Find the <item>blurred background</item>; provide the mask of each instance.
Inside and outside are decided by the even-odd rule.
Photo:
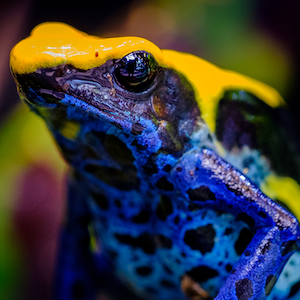
[[[260,80],[276,88],[286,100],[291,111],[295,124],[299,126],[300,119],[298,113],[300,106],[299,99],[300,59],[299,55],[300,41],[300,0],[161,0],[147,1],[143,0],[103,1],[86,0],[81,2],[57,0],[47,1],[29,0],[15,1],[0,1],[0,193],[0,299],[37,300],[50,298],[59,227],[63,220],[66,166],[61,159],[41,121],[36,117],[19,101],[14,84],[9,71],[9,52],[16,43],[29,35],[34,26],[45,21],[59,21],[67,23],[87,33],[105,37],[129,35],[141,36],[150,40],[162,48],[169,48],[198,55],[223,68],[232,69]]]

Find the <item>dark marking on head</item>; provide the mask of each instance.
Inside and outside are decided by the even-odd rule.
[[[187,230],[184,237],[184,241],[191,249],[200,251],[203,255],[206,253],[211,251],[214,245],[214,239],[216,235],[216,232],[213,227],[211,223],[207,225],[203,226],[196,229]]]
[[[296,283],[292,285],[290,292],[288,296],[288,298],[290,298],[297,294],[300,289],[300,281],[296,282]]]
[[[243,228],[240,233],[238,238],[234,246],[237,254],[240,255],[244,252],[246,248],[252,239],[253,238],[253,234],[249,229],[245,228]]]
[[[204,282],[219,275],[218,271],[209,267],[205,265],[201,265],[192,269],[186,273],[188,275],[194,280],[199,283]]]
[[[109,203],[107,197],[103,194],[102,193],[90,192],[90,194],[92,197],[94,201],[97,205],[99,207],[104,210],[107,210],[109,207]]]
[[[115,237],[120,243],[129,245],[130,246],[134,248],[140,248],[147,254],[154,254],[155,252],[155,245],[153,237],[147,233],[145,233],[137,237],[132,237],[131,235],[127,234],[121,234],[115,233]]]
[[[189,196],[190,200],[195,201],[201,201],[216,200],[215,194],[206,186],[201,186],[195,189],[189,189],[187,192]]]
[[[244,222],[248,225],[250,226],[248,227],[254,227],[255,223],[254,219],[246,213],[244,212],[240,213],[237,216],[237,220],[240,220]]]
[[[244,253],[244,254],[246,257],[251,255],[251,252],[248,250],[247,249]]]
[[[139,275],[145,277],[143,276],[147,276],[151,274],[153,270],[152,267],[146,266],[140,266],[142,267],[138,267],[137,266],[136,271]]]
[[[141,210],[138,214],[131,218],[132,221],[137,224],[143,224],[148,222],[150,217],[150,213],[148,209],[147,211],[145,208],[145,210]]]
[[[235,284],[236,291],[236,295],[238,300],[248,300],[252,298],[253,294],[253,284],[251,280],[247,278],[242,279],[238,280],[237,280]]]
[[[156,208],[156,213],[159,218],[160,219],[164,221],[166,220],[169,215],[173,213],[173,205],[171,200],[168,196],[164,195],[160,196],[160,201],[158,204]]]
[[[168,180],[165,176],[163,177],[161,177],[156,183],[156,185],[159,189],[169,191],[173,191],[174,189],[174,185],[170,182]]]
[[[286,241],[288,242],[283,242],[281,245],[280,249],[282,257],[283,256],[284,256],[291,252],[296,250],[297,249],[297,245],[296,241]]]
[[[272,289],[276,282],[277,278],[275,275],[269,275],[266,280],[265,289],[265,293],[267,297],[270,293],[271,293]]]
[[[109,185],[125,191],[136,189],[138,189],[140,182],[138,176],[137,178],[137,173],[136,169],[133,165],[123,170],[97,165],[89,164],[84,167],[85,171],[92,174],[100,180]]]

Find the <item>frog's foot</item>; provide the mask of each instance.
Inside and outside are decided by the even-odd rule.
[[[182,278],[181,283],[181,288],[185,295],[191,299],[192,300],[208,300],[212,299],[208,293],[208,292],[203,289],[198,282],[194,281],[190,276],[186,275],[185,274]]]

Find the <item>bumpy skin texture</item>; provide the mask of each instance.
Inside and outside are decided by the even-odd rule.
[[[298,221],[292,214],[262,193],[258,187],[271,172],[299,179],[299,157],[294,147],[282,142],[289,134],[276,124],[281,113],[280,109],[273,109],[248,91],[234,89],[225,91],[218,105],[216,117],[216,133],[212,132],[204,121],[196,99],[194,87],[183,75],[169,68],[155,66],[154,76],[146,79],[141,90],[123,83],[116,66],[121,61],[109,58],[102,65],[85,70],[66,64],[42,68],[26,74],[19,74],[12,68],[20,93],[32,110],[43,118],[54,137],[65,159],[72,167],[69,182],[69,197],[67,221],[63,230],[55,299],[94,299],[97,288],[111,285],[106,278],[110,272],[139,296],[148,299],[185,299],[190,294],[186,288],[181,288],[183,279],[189,277],[203,292],[191,288],[197,295],[195,299],[230,299],[243,300],[266,299],[298,299],[300,286],[299,257],[296,251],[299,247],[300,230]],[[275,136],[281,134],[280,152],[289,153],[288,160],[279,156],[265,139],[266,135]],[[292,254],[293,263],[288,264],[284,272],[286,280],[271,291],[284,266]],[[117,294],[117,287],[113,285],[110,293],[115,297],[132,298],[130,294]],[[101,251],[90,248],[90,236],[101,244]],[[247,178],[240,170],[247,171]]]

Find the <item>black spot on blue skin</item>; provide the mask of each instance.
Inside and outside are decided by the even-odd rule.
[[[118,199],[116,199],[114,203],[115,203],[116,207],[121,208],[122,206],[122,204],[120,200]]]
[[[138,275],[145,277],[143,276],[147,276],[151,274],[153,270],[151,267],[147,266],[140,266],[142,267],[137,267],[136,270],[137,274],[140,274]]]
[[[170,182],[168,180],[165,176],[163,177],[161,177],[156,183],[156,185],[159,189],[169,191],[173,191],[174,189],[174,185]]]
[[[108,200],[106,196],[101,193],[98,193],[92,192],[90,193],[94,201],[97,205],[99,207],[104,210],[107,210],[109,206]]]
[[[179,223],[180,219],[179,215],[178,217],[177,215],[174,219],[174,224],[177,225]]]
[[[192,217],[191,216],[187,216],[186,219],[188,221],[192,221]]]
[[[181,172],[182,171],[182,167],[177,167],[176,170],[177,172]]]
[[[235,188],[231,187],[231,185],[226,184],[227,189],[235,194],[235,195],[240,196],[242,195],[242,192],[239,190]]]
[[[246,250],[244,254],[246,257],[251,255],[251,252],[248,250]]]
[[[254,219],[246,213],[244,212],[240,213],[237,216],[237,220],[240,220],[244,222],[248,225],[250,226],[248,227],[254,227],[255,223]]]
[[[267,218],[267,214],[263,211],[259,211],[258,214],[259,216],[265,219]]]
[[[173,213],[173,205],[171,200],[168,196],[162,195],[164,196],[160,196],[160,201],[157,206],[156,209],[156,213],[159,219],[165,221],[169,215]]]
[[[78,280],[74,282],[71,289],[72,299],[76,300],[80,300],[84,299],[86,295],[85,294],[85,290],[83,282],[79,280]]]
[[[234,246],[237,254],[240,255],[243,253],[250,242],[252,240],[253,236],[252,232],[248,229],[247,228],[243,228],[240,233],[238,238]]]
[[[163,167],[163,171],[167,172],[168,173],[172,170],[172,166],[170,165],[166,165]]]
[[[201,186],[195,189],[189,189],[187,192],[189,196],[190,200],[195,201],[203,201],[212,200],[216,200],[215,194],[207,187],[205,186]]]
[[[173,283],[167,280],[161,280],[160,283],[161,285],[167,288],[176,288],[176,285]]]
[[[248,300],[252,298],[253,294],[253,285],[251,280],[247,278],[242,279],[238,280],[237,280],[235,284],[236,291],[236,295],[238,300]]]
[[[233,228],[228,228],[230,227],[226,228],[225,233],[224,231],[224,235],[229,235],[233,232]]]
[[[127,145],[122,141],[120,139],[113,135],[107,135],[105,139],[104,146],[105,149],[112,159],[117,162],[123,164],[132,164],[135,159],[134,158],[130,149],[128,149]]]
[[[132,221],[137,224],[143,224],[148,222],[150,217],[150,214],[148,210],[141,210],[138,214],[133,217],[132,216]]]
[[[226,264],[226,266],[225,267],[227,272],[230,272],[232,269],[233,268],[231,264]]]
[[[173,244],[172,240],[169,238],[161,234],[154,237],[154,239],[155,243],[158,249],[159,248],[164,248],[171,249]]]
[[[143,151],[147,149],[147,146],[146,145],[142,145],[138,143],[136,139],[135,138],[131,144],[133,146],[137,149]]]
[[[206,281],[219,275],[218,271],[216,271],[216,270],[204,265],[201,265],[194,268],[186,273],[188,275],[195,281],[199,283],[205,282]]]
[[[151,175],[157,173],[158,173],[158,169],[156,164],[156,160],[157,156],[155,155],[151,155],[148,159],[146,163],[143,167],[143,170],[146,175]]]
[[[85,171],[93,175],[100,180],[109,185],[125,191],[136,189],[138,189],[140,181],[138,180],[136,168],[132,165],[124,169],[125,170],[121,170],[114,168],[107,167],[91,164],[89,164],[84,167]]]
[[[214,240],[216,233],[211,223],[207,225],[203,226],[196,229],[187,230],[184,237],[184,241],[191,249],[200,251],[203,255],[206,253],[211,251],[214,245]]]
[[[282,257],[283,256],[284,256],[291,252],[296,250],[297,249],[297,245],[296,241],[286,241],[288,242],[283,242],[281,245],[280,249]]]
[[[265,289],[265,293],[267,297],[270,293],[271,293],[272,289],[276,282],[277,278],[275,275],[269,275],[266,280]]]
[[[300,281],[299,281],[295,283],[291,288],[290,292],[288,296],[288,298],[290,298],[297,294],[297,293],[300,289]]]
[[[150,235],[146,233],[143,234],[137,237],[132,237],[131,235],[125,234],[127,235],[119,234],[115,234],[115,238],[122,244],[126,244],[134,248],[140,248],[147,254],[154,254],[155,252],[155,245],[154,241],[153,236]]]

